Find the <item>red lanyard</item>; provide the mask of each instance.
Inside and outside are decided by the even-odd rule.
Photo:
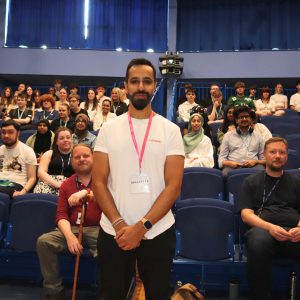
[[[144,138],[141,150],[141,152],[139,151],[135,136],[133,127],[132,123],[132,119],[129,111],[128,114],[128,119],[131,135],[132,139],[136,152],[138,156],[139,162],[139,173],[141,173],[142,160],[143,160],[144,153],[148,137],[150,130],[151,125],[153,116],[153,111],[152,111],[148,121],[148,123]]]

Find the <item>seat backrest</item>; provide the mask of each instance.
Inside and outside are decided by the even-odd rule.
[[[9,224],[5,243],[7,247],[17,250],[26,251],[36,251],[36,241],[39,236],[54,229],[55,227],[55,220],[57,204],[57,196],[48,194],[25,194],[27,195],[18,196],[13,199],[9,220]]]
[[[288,143],[288,147],[289,149],[298,150],[300,149],[300,134],[290,134],[285,137]]]
[[[300,152],[296,150],[290,149],[288,151],[288,160],[284,167],[285,170],[290,169],[296,169],[300,167]]]
[[[27,139],[32,135],[36,133],[36,131],[34,128],[33,130],[29,129],[30,130],[26,130],[20,131],[19,140],[24,143],[26,143]]]
[[[0,242],[4,236],[4,229],[5,231],[4,225],[6,225],[8,221],[9,213],[9,206],[11,201],[10,197],[6,194],[2,193],[0,193]]]
[[[176,249],[176,256],[178,256],[198,260],[221,260],[231,258],[233,257],[234,216],[232,210],[225,209],[216,203],[213,205],[197,204],[197,205],[181,207],[177,212],[176,217],[176,230],[177,234]],[[222,202],[219,199],[215,201]]]
[[[197,167],[198,168],[185,168],[184,173],[182,184],[180,199],[197,198],[208,198],[223,199],[224,187],[222,172],[218,169]]]
[[[293,123],[292,124],[288,123],[277,123],[271,125],[271,132],[278,135],[282,137],[284,137],[292,133],[297,134],[299,134],[300,132],[300,127]]]
[[[239,199],[241,194],[242,186],[244,179],[253,174],[258,173],[263,171],[261,170],[250,168],[241,168],[243,169],[238,169],[229,171],[226,180],[225,184],[226,196],[227,200],[233,204],[234,206],[234,211],[235,213],[239,211]]]

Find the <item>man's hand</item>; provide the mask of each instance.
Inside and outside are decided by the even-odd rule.
[[[243,166],[243,163],[241,163],[233,161],[229,161],[226,163],[226,167],[227,166],[234,169],[239,168]]]
[[[141,225],[143,224],[136,223],[138,224],[130,225],[131,226],[126,225],[121,227],[116,233],[115,239],[119,247],[123,250],[130,250],[134,249],[140,245],[140,241],[143,239],[145,232],[146,234],[146,229]]]
[[[70,252],[71,253],[75,255],[80,255],[82,253],[83,249],[82,245],[79,242],[77,237],[73,234],[66,238],[68,248]]]
[[[68,202],[71,207],[73,206],[80,205],[81,203],[81,199],[87,197],[87,201],[93,201],[94,198],[92,192],[89,193],[89,196],[87,190],[81,190],[77,192],[72,194],[68,199]]]
[[[245,167],[249,168],[254,167],[257,163],[257,161],[255,160],[247,160],[249,161],[245,161],[243,164],[243,167]]]
[[[300,240],[300,227],[296,227],[292,228],[288,231],[290,234],[291,235],[290,240],[292,242],[299,242]]]
[[[286,241],[290,240],[292,236],[291,233],[287,231],[283,228],[279,226],[275,225],[272,224],[269,229],[269,232],[272,237],[279,241]]]

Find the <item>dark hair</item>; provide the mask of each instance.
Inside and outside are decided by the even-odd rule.
[[[287,140],[281,137],[273,137],[269,139],[265,142],[264,149],[265,150],[266,150],[267,146],[272,143],[281,142],[285,144],[287,151],[288,149],[288,144]]]
[[[84,106],[85,109],[88,110],[89,104],[88,93],[89,91],[93,91],[95,95],[94,99],[93,100],[93,105],[92,110],[96,110],[98,105],[98,99],[97,99],[95,90],[91,88],[89,88],[87,92],[87,95],[86,100]]]
[[[106,85],[102,83],[98,83],[96,86],[96,89],[100,87],[103,87],[106,91]]]
[[[267,93],[265,92],[269,93],[269,99],[270,97],[271,92],[269,87],[268,86],[264,86],[263,88],[262,86],[261,93],[261,99],[263,95],[263,93]]]
[[[1,93],[1,101],[0,105],[9,105],[11,102],[13,97],[13,93],[11,88],[7,86],[6,88],[5,86]],[[8,97],[5,96],[5,91],[8,89],[10,92],[10,96]]]
[[[202,125],[204,132],[204,134],[210,138],[210,139],[212,138],[212,134],[210,126],[208,124],[208,117],[206,111],[206,109],[202,106],[198,104],[192,108],[190,112],[190,116],[194,114],[195,113],[197,113],[201,115],[203,119],[203,123]]]
[[[19,97],[22,99],[26,99],[27,101],[27,94],[25,93],[19,93],[18,96]]]
[[[41,123],[45,124],[48,128],[49,131],[50,129],[50,124],[48,120],[46,119],[42,119],[38,121],[37,126],[41,124]]]
[[[103,105],[104,102],[108,102],[110,105],[111,107],[112,103],[111,105],[111,100],[107,98],[103,100],[102,103]]]
[[[244,87],[245,89],[245,83],[241,81],[239,81],[235,83],[234,88],[236,89],[240,87]]]
[[[252,85],[248,88],[250,89],[248,90],[253,89],[257,90],[257,86],[256,85]]]
[[[234,121],[231,121],[229,120],[227,115],[229,110],[235,108],[232,106],[228,106],[225,111],[224,114],[224,118],[222,126],[221,125],[220,130],[224,133],[226,133],[227,132],[230,125],[234,125],[235,124]]]
[[[132,67],[138,65],[146,65],[151,67],[153,71],[154,80],[156,80],[156,72],[155,68],[152,63],[148,60],[144,58],[135,58],[137,59],[132,59],[129,63],[127,67],[126,72],[125,82],[128,82],[129,76],[129,72]]]
[[[296,86],[300,84],[300,80],[296,82]]]
[[[53,83],[56,84],[57,83],[61,84],[62,82],[62,80],[58,79],[54,79]]]
[[[57,145],[58,137],[60,132],[67,131],[70,133],[70,134],[72,138],[72,132],[69,128],[65,127],[59,127],[56,131],[54,137],[52,149],[53,149],[53,158],[54,158],[61,154],[60,153]]]
[[[12,126],[17,130],[15,131],[20,131],[20,125],[13,120],[11,119],[8,120],[3,122],[1,126],[1,128],[3,128],[8,126]]]
[[[185,94],[190,93],[194,93],[196,96],[196,90],[192,88],[188,88],[185,93]]]
[[[250,116],[250,111],[251,109],[247,106],[237,106],[239,107],[235,107],[234,111],[233,115],[234,113],[234,119],[238,119],[239,114],[242,113],[249,113]]]

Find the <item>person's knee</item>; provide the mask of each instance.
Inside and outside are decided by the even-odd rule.
[[[47,249],[48,243],[47,234],[44,234],[40,236],[37,240],[36,246],[37,252],[43,251],[46,247]]]
[[[263,255],[267,253],[271,253],[273,249],[274,240],[273,239],[269,232],[260,228],[252,227],[246,234],[246,242],[247,252],[251,253],[253,255],[260,256],[258,255]]]

